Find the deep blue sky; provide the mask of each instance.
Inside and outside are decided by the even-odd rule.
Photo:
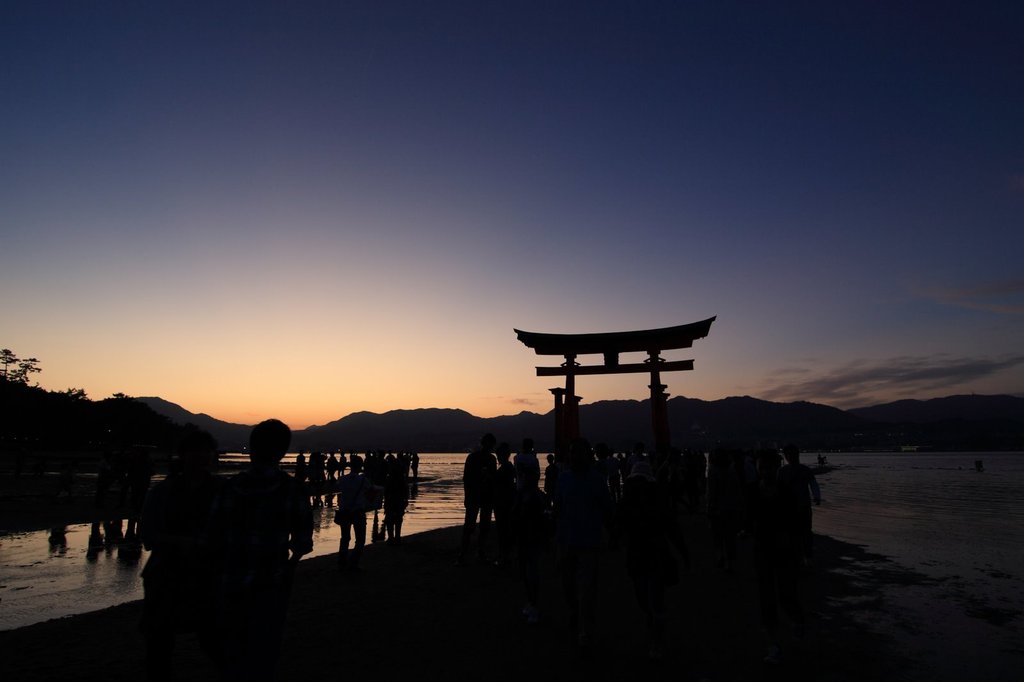
[[[0,281],[4,347],[41,358],[47,388],[83,387],[95,398],[117,391],[161,395],[191,408],[242,421],[277,413],[302,426],[360,409],[453,405],[484,415],[547,407],[547,381],[533,377],[534,357],[516,342],[510,328],[575,332],[668,326],[719,315],[711,334],[692,349],[697,371],[669,379],[671,393],[710,398],[741,394],[853,406],[901,397],[1024,390],[1024,40],[1021,3],[480,3],[200,3],[184,5],[24,2],[5,3],[0,26]],[[579,386],[585,400],[645,395],[642,379],[594,379]]]

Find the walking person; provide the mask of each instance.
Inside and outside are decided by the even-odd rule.
[[[796,445],[790,444],[783,449],[786,464],[780,468],[778,475],[779,484],[787,488],[795,497],[797,505],[796,511],[802,561],[806,564],[811,560],[813,542],[811,498],[816,506],[821,504],[820,488],[813,473],[809,467],[800,463],[800,451]]]
[[[363,460],[357,454],[352,454],[349,461],[349,473],[343,475],[339,481],[339,501],[334,522],[341,526],[341,537],[337,562],[339,570],[359,571],[359,563],[366,540],[367,512],[369,505],[369,496],[372,485],[362,472]],[[354,546],[350,553],[349,545],[354,537],[355,541]]]
[[[590,646],[595,620],[595,616],[599,554],[603,538],[603,530],[611,521],[612,505],[604,473],[597,470],[589,443],[583,439],[577,439],[570,446],[569,467],[558,475],[558,486],[553,503],[556,525],[556,538],[558,549],[558,562],[564,596],[570,612],[570,626],[580,647]]]

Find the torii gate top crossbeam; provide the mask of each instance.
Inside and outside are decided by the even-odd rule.
[[[578,334],[558,334],[529,332],[515,329],[518,339],[528,347],[533,349],[538,355],[557,355],[568,356],[592,354],[612,354],[632,352],[651,352],[692,347],[693,341],[707,336],[716,317],[712,317],[705,320],[689,324],[658,329],[621,332]]]

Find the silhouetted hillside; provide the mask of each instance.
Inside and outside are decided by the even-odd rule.
[[[175,423],[182,425],[191,424],[211,434],[217,440],[219,449],[231,451],[239,451],[247,446],[251,426],[222,421],[204,413],[192,413],[181,406],[158,397],[140,397],[135,400],[148,406],[156,412],[165,416]]]
[[[959,395],[927,400],[906,400],[849,410],[850,413],[873,421],[895,423],[926,423],[947,420],[971,420],[975,421],[1008,420],[1024,422],[1024,398],[1005,395],[988,396],[984,395]]]
[[[425,408],[412,410],[395,410],[380,414],[369,412],[354,413],[323,426],[313,426],[294,434],[293,447],[304,449],[354,449],[362,451],[374,448],[401,449],[416,449],[426,451],[462,451],[472,447],[487,428],[487,420],[456,409]]]
[[[744,396],[711,401],[679,397],[669,399],[668,410],[673,443],[678,446],[704,449],[720,446],[749,448],[779,446],[792,441],[807,449],[897,449],[906,444],[935,449],[1024,449],[1024,419],[1009,418],[1024,399],[1002,396],[959,396],[931,401],[909,401],[849,411],[809,402],[777,403]],[[424,452],[461,452],[471,450],[483,432],[491,432],[517,449],[523,436],[534,438],[540,451],[551,450],[554,433],[553,415],[528,412],[485,419],[457,409],[426,408],[382,413],[357,412],[327,424],[294,432],[293,449],[316,450],[415,449]],[[629,448],[636,440],[651,444],[652,433],[649,401],[613,400],[580,406],[581,430],[593,443],[605,442],[618,451]],[[247,441],[249,426],[221,422],[207,415],[195,415],[169,402],[147,397],[148,404],[182,424],[191,423],[210,431],[228,449],[240,449]],[[937,415],[937,419],[893,421],[867,418],[870,413],[891,416]]]
[[[747,447],[782,445],[789,441],[795,441],[807,447],[827,448],[838,447],[854,433],[870,429],[871,425],[868,421],[833,407],[807,402],[777,403],[744,396],[731,397],[716,401],[706,401],[681,397],[670,399],[668,409],[675,442],[683,446],[702,443]]]
[[[5,450],[97,452],[140,445],[151,446],[162,452],[171,452],[186,430],[144,403],[126,397],[114,397],[94,402],[81,392],[71,391],[58,392],[0,379],[0,446]]]

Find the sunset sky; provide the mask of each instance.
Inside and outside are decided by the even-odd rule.
[[[670,394],[710,399],[743,394],[774,400],[810,400],[842,407],[961,393],[1024,393],[1024,4],[1017,2],[422,2],[156,3],[11,0],[0,11],[0,346],[40,360],[45,389],[83,388],[94,400],[119,392],[158,396],[225,420],[251,423],[274,415],[299,428],[362,410],[455,406],[481,416],[548,410],[553,379],[536,378],[534,366],[547,363],[517,341],[512,328],[549,332],[597,332],[670,326],[718,316],[709,336],[669,359],[695,359],[695,371],[667,376]],[[646,376],[584,377],[577,388],[584,401],[646,397]]]

